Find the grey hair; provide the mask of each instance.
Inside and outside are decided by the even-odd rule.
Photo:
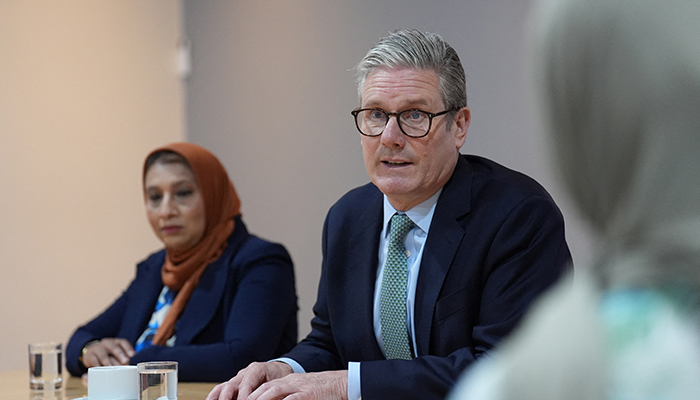
[[[358,93],[360,100],[365,80],[371,73],[380,68],[412,68],[424,70],[433,70],[438,74],[440,91],[447,109],[457,110],[467,106],[466,80],[464,70],[456,51],[437,34],[415,30],[398,30],[379,40],[368,52],[355,68]]]

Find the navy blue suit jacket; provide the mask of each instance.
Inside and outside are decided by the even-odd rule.
[[[438,200],[423,254],[415,297],[415,329],[418,357],[412,360],[386,360],[376,340],[373,328],[373,295],[378,263],[379,236],[382,229],[383,197],[373,183],[354,189],[341,198],[328,212],[323,231],[323,264],[311,333],[286,355],[300,363],[308,372],[347,368],[348,361],[361,361],[361,387],[363,399],[442,399],[466,367],[497,343],[514,328],[534,299],[557,280],[570,266],[571,260],[564,234],[564,223],[560,211],[546,191],[531,178],[481,157],[461,155],[451,179],[445,185]]]
[[[283,246],[265,241],[249,234],[241,219],[237,217],[234,231],[229,238],[227,247],[219,259],[207,267],[176,325],[176,341],[174,347],[152,346],[136,354],[130,362],[170,360],[179,362],[179,379],[183,381],[223,381],[229,379],[251,362],[269,360],[291,349],[297,343],[297,301],[292,261]],[[89,341],[109,337],[124,338],[133,345],[145,329],[154,311],[157,299],[163,287],[161,273],[165,252],[161,251],[152,255],[137,266],[137,275],[128,288],[106,311],[74,333],[66,348],[66,367],[72,375],[81,375],[87,370],[79,360],[82,348]]]

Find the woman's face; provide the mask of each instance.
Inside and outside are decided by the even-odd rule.
[[[180,163],[156,163],[149,168],[145,176],[145,202],[148,219],[155,233],[168,250],[181,253],[191,249],[202,239],[205,229],[205,211],[204,202],[197,182],[193,173],[187,166]]]

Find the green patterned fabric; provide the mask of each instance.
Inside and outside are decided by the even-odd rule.
[[[382,285],[380,295],[380,313],[381,331],[387,359],[412,359],[407,325],[407,310],[406,305],[408,269],[407,264],[408,255],[405,248],[404,241],[407,234],[415,225],[405,214],[394,214],[391,218],[387,257],[383,272]]]

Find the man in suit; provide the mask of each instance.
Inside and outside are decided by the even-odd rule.
[[[533,300],[560,277],[570,264],[562,216],[550,196],[534,180],[481,157],[460,155],[470,121],[463,68],[455,51],[437,35],[412,30],[395,32],[377,42],[357,67],[361,107],[352,112],[361,136],[365,165],[372,183],[350,191],[331,208],[324,223],[322,272],[310,334],[280,360],[252,364],[229,381],[214,388],[207,399],[276,399],[281,398],[326,399],[443,399],[462,371],[513,329]]]

